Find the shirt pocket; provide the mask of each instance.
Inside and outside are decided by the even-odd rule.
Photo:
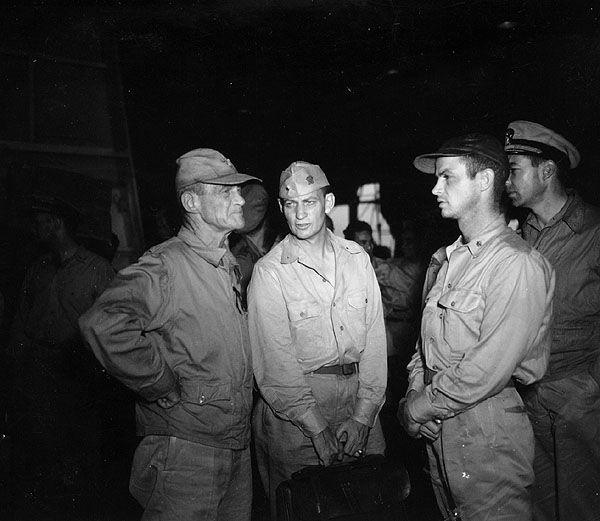
[[[483,297],[479,292],[463,289],[455,289],[448,292],[441,296],[438,302],[438,306],[442,309],[442,319],[443,338],[453,352],[459,353],[463,353],[478,341],[479,337],[481,322],[483,317]]]
[[[362,352],[366,345],[366,310],[368,301],[366,291],[359,291],[357,292],[349,293],[347,297],[347,302],[348,322],[347,326],[356,348]]]
[[[287,307],[288,315],[292,337],[296,350],[297,358],[301,361],[306,362],[317,359],[323,353],[324,341],[322,331],[322,308],[318,301],[306,300],[288,303]]]

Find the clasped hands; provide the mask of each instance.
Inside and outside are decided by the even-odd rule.
[[[401,400],[399,404],[397,416],[400,423],[409,436],[418,439],[423,437],[431,441],[435,441],[439,437],[442,426],[442,421],[438,419],[431,419],[424,422],[419,422],[412,416],[409,405],[413,402],[418,392],[411,390],[405,398]]]
[[[334,433],[330,427],[327,428],[315,436],[311,438],[316,452],[322,464],[326,466],[330,466],[336,461],[341,460],[345,454],[352,456],[360,456],[365,449],[369,433],[369,427],[351,418],[349,418],[342,423]]]

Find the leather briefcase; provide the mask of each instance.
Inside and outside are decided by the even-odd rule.
[[[292,478],[280,484],[276,490],[277,513],[277,521],[319,521],[330,520],[361,521],[365,520],[380,521],[402,519],[402,502],[410,493],[410,483],[408,473],[402,465],[387,463],[383,455],[369,455],[357,460],[328,467],[318,466],[309,466],[293,474]]]

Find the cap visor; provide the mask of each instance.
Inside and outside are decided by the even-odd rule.
[[[233,173],[227,175],[209,179],[203,179],[198,181],[206,184],[229,185],[235,185],[242,184],[246,182],[255,180],[256,181],[262,182],[262,180],[256,177],[245,174],[237,173]]]
[[[442,157],[457,157],[466,155],[470,152],[466,152],[463,150],[456,150],[454,151],[450,150],[443,152],[426,154],[418,156],[414,159],[413,164],[418,170],[424,173],[431,174],[435,174],[435,163],[437,158]]]

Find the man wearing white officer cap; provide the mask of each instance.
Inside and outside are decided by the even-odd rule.
[[[507,193],[514,206],[531,209],[522,227],[523,238],[544,255],[554,267],[556,274],[552,346],[548,369],[543,379],[523,391],[526,406],[533,425],[536,441],[535,461],[534,520],[600,520],[600,210],[587,203],[564,183],[565,174],[579,165],[580,155],[576,147],[561,135],[537,123],[519,120],[509,123],[505,139],[505,149],[510,159],[510,176],[506,183]]]
[[[323,170],[317,165],[300,161],[292,163],[280,176],[279,202],[291,232],[255,265],[249,288],[249,318],[254,371],[261,395],[254,413],[253,424],[260,475],[271,503],[271,511],[275,520],[275,492],[278,485],[304,466],[317,464],[330,465],[336,460],[368,453],[383,453],[385,446],[378,415],[384,400],[387,374],[386,359],[386,340],[381,299],[376,277],[367,253],[355,243],[336,236],[326,228],[326,216],[334,206],[335,199]]]
[[[130,491],[144,509],[143,520],[150,521],[216,519],[226,521],[249,521],[251,516],[250,414],[252,403],[252,371],[246,312],[242,306],[239,268],[228,247],[228,234],[244,226],[240,185],[257,178],[238,172],[229,160],[215,150],[203,148],[190,151],[179,158],[175,182],[178,198],[183,211],[183,225],[176,236],[150,249],[137,263],[122,270],[92,308],[80,319],[82,333],[103,366],[138,396],[136,407],[137,433],[143,437],[135,453],[130,480]]]

